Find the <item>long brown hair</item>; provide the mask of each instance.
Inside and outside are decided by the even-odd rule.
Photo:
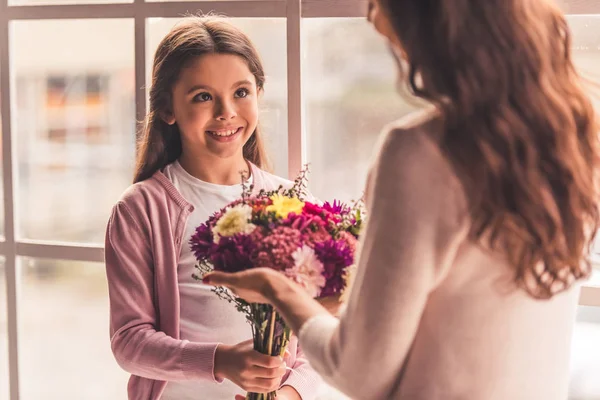
[[[472,224],[471,239],[501,252],[516,269],[516,282],[535,298],[549,298],[570,286],[573,281],[589,276],[591,268],[587,256],[599,222],[597,174],[600,158],[596,115],[571,58],[571,39],[566,20],[558,8],[546,0],[379,0],[406,54],[408,68],[403,71],[412,93],[435,104],[442,116],[445,128],[441,145],[464,185],[470,204]]]
[[[177,124],[169,125],[161,117],[171,109],[173,87],[177,81],[183,68],[196,58],[208,54],[230,54],[239,56],[244,59],[255,78],[259,92],[264,89],[265,75],[261,60],[253,44],[245,34],[232,25],[217,17],[188,17],[173,28],[160,43],[156,51],[153,65],[149,104],[149,108],[140,137],[134,177],[134,183],[150,178],[153,174],[179,158],[182,152],[181,136]],[[246,159],[261,168],[268,169],[268,161],[259,126],[243,147],[243,154]]]

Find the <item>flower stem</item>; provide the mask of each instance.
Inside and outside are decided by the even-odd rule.
[[[267,346],[267,353],[268,355],[272,355],[273,340],[274,336],[274,331],[276,320],[277,313],[276,312],[274,308],[272,311],[269,330],[269,334]]]

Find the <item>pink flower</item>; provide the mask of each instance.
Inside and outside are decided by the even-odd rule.
[[[304,288],[309,295],[313,297],[317,297],[326,283],[325,277],[323,276],[324,268],[323,264],[319,261],[313,249],[305,245],[297,250],[291,255],[294,261],[294,266],[285,270],[284,274]]]
[[[256,231],[265,236],[260,240],[252,239],[256,242],[257,248],[253,259],[255,267],[265,267],[277,270],[284,270],[293,266],[294,262],[292,255],[302,244],[302,237],[300,232],[289,227],[283,226],[275,227],[268,235],[256,228],[255,233]],[[254,238],[254,234],[250,235]]]
[[[307,230],[303,235],[303,239],[304,243],[311,245],[322,242],[327,241],[332,239],[331,235],[324,227],[320,226],[316,230],[312,231],[313,230]]]
[[[341,240],[343,240],[347,243],[351,250],[352,254],[356,255],[357,245],[358,247],[358,241],[355,236],[350,233],[346,231],[342,231],[339,235]]]
[[[303,213],[313,215],[322,216],[324,211],[320,206],[310,202],[305,202],[304,208],[303,209]]]
[[[330,209],[326,209],[318,205],[311,203],[307,202],[303,210],[303,214],[315,216],[322,220],[326,222],[331,221],[335,223],[339,222],[341,220],[340,216],[330,211]]]

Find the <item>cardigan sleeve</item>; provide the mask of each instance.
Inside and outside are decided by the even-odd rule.
[[[299,394],[302,400],[313,400],[315,399],[322,384],[322,380],[320,376],[311,366],[308,362],[300,346],[297,345],[296,357],[295,361],[287,378],[283,381],[282,386],[288,385],[294,388]]]
[[[123,369],[132,374],[150,379],[167,381],[203,379],[216,381],[214,374],[214,356],[218,343],[195,343],[185,340],[179,340],[167,335],[157,329],[157,316],[154,303],[156,297],[154,279],[153,259],[148,235],[142,230],[125,203],[121,202],[114,207],[107,227],[105,241],[105,263],[109,290],[111,347],[116,360]]]

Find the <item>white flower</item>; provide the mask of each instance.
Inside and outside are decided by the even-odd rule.
[[[305,245],[293,253],[292,257],[294,260],[294,266],[284,271],[285,275],[303,287],[313,298],[318,296],[326,283],[326,279],[323,275],[324,268],[323,264],[319,261],[313,249]]]
[[[226,210],[217,222],[212,231],[214,236],[214,242],[218,243],[221,237],[230,237],[239,234],[249,234],[253,232],[256,226],[250,222],[252,215],[252,207],[245,204],[239,204]]]

